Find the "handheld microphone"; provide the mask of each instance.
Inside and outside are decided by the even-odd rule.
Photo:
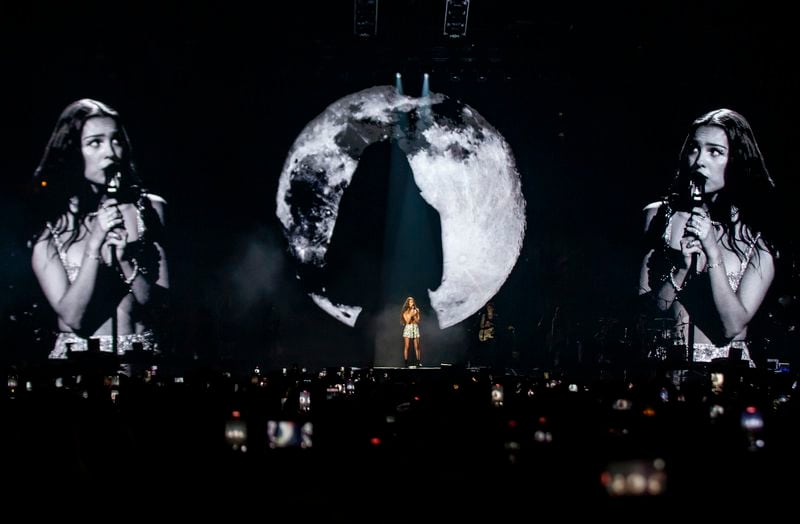
[[[106,192],[109,194],[114,194],[119,191],[121,182],[122,174],[119,170],[115,170],[112,176],[107,179],[106,186]]]
[[[693,172],[690,179],[689,188],[689,197],[690,201],[694,207],[702,205],[704,199],[705,189],[705,177],[699,173]]]
[[[705,191],[705,177],[701,174],[697,172],[693,172],[691,176],[689,187],[691,207],[703,206]],[[698,253],[693,253],[689,270],[689,274],[696,273],[698,264]]]
[[[119,162],[113,162],[104,168],[105,176],[106,180],[105,185],[105,190],[107,194],[118,194],[121,190],[124,167]]]
[[[107,195],[115,195],[119,192],[121,185],[122,174],[120,166],[116,163],[110,165],[105,169],[106,173],[106,184],[105,189]],[[110,258],[112,267],[118,264],[115,247],[111,246],[110,253]]]

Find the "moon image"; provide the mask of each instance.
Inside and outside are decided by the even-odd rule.
[[[334,102],[303,128],[287,155],[278,183],[276,214],[282,225],[290,253],[298,264],[298,278],[308,286],[308,295],[318,306],[343,323],[354,327],[361,309],[360,304],[338,304],[326,296],[324,270],[341,198],[351,182],[363,150],[373,143],[395,139],[406,156],[422,198],[438,212],[441,220],[442,278],[438,288],[427,291],[441,329],[455,325],[475,313],[498,292],[507,279],[519,256],[526,228],[525,201],[522,194],[520,177],[511,149],[503,136],[470,106],[439,93],[416,97],[400,94],[394,86],[372,87],[346,96]]]

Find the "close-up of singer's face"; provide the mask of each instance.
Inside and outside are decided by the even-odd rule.
[[[688,152],[687,160],[690,169],[699,173],[706,179],[704,190],[706,194],[712,194],[722,189],[725,185],[725,172],[728,162],[730,149],[728,139],[724,129],[718,126],[700,126],[696,130]]]
[[[85,123],[81,135],[81,150],[84,161],[84,176],[96,188],[105,186],[108,167],[114,164],[119,164],[124,157],[125,153],[123,144],[120,138],[120,131],[116,122],[113,118],[105,116],[90,117]]]

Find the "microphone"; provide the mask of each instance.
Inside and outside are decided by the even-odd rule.
[[[689,188],[691,207],[703,206],[703,204],[705,193],[705,181],[706,179],[701,173],[693,171],[690,178]],[[690,275],[697,272],[698,260],[698,253],[693,253],[689,270]]]
[[[705,185],[706,177],[696,171],[691,174],[689,186],[689,199],[693,208],[702,205],[705,194]]]
[[[106,180],[106,184],[105,188],[107,194],[115,194],[121,189],[122,171],[121,166],[117,163],[113,163],[105,168]]]
[[[121,166],[114,162],[105,168],[106,178],[106,187],[105,185],[106,194],[110,196],[115,195],[120,191],[122,175]],[[116,249],[111,245],[110,254],[111,267],[117,266],[118,262],[116,254]],[[118,227],[114,229],[125,229]]]
[[[106,185],[106,192],[109,194],[115,194],[119,190],[121,181],[122,175],[120,171],[116,171],[113,176],[108,179]]]

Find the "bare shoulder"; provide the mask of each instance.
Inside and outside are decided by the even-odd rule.
[[[151,193],[147,193],[146,197],[149,201],[151,205],[156,212],[163,223],[164,221],[165,210],[167,206],[166,200],[162,197],[158,195]]]
[[[643,212],[647,215],[655,215],[663,205],[663,201],[656,201],[647,205],[643,208]]]
[[[32,247],[32,260],[33,268],[38,271],[45,267],[53,257],[57,256],[57,252],[49,234],[50,233],[44,233],[38,237]]]
[[[158,206],[165,207],[167,203],[165,199],[159,195],[152,193],[146,193],[146,197],[154,206]]]
[[[775,266],[775,258],[780,256],[780,254],[774,251],[763,238],[759,237],[756,241],[755,245],[759,256],[751,258],[750,262],[758,264],[761,267],[765,267],[765,263],[773,267]]]
[[[645,221],[645,230],[648,230],[653,219],[657,215],[663,204],[660,200],[649,204],[643,208],[643,210]]]

